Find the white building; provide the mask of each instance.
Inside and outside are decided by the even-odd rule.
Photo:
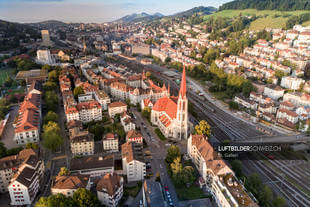
[[[102,108],[100,104],[96,101],[90,101],[88,102],[82,102],[77,105],[77,109],[79,112],[79,120],[83,122],[83,123],[87,123],[91,121],[98,121],[102,120]]]
[[[44,174],[44,162],[37,157],[39,156],[31,154],[19,167],[18,170],[12,178],[8,187],[9,192],[11,200],[11,205],[31,205],[35,198],[40,188],[42,179]]]
[[[124,111],[120,118],[120,120],[125,132],[127,132],[131,130],[135,130],[135,126],[136,126],[131,117],[125,112]]]
[[[89,133],[88,131],[81,131],[78,127],[74,127],[76,128],[70,129],[70,143],[71,151],[73,156],[82,155],[93,155],[94,153],[94,135]]]
[[[286,76],[287,77],[282,77],[281,83],[281,87],[294,90],[299,90],[303,83],[304,85],[305,81],[306,80],[302,80],[304,79],[294,77]]]
[[[120,114],[127,111],[127,104],[126,104],[122,102],[112,102],[112,103],[108,105],[108,112],[109,116],[113,118],[116,114]]]
[[[199,182],[201,187],[205,188],[210,191],[214,198],[218,206],[223,207],[259,207],[244,190],[244,187],[240,184],[234,176],[233,172],[214,150],[213,148],[207,140],[207,138],[202,135],[191,135],[188,140],[187,152],[200,174]]]
[[[55,61],[52,57],[50,51],[51,50],[37,50],[37,57],[36,62],[40,64],[47,64],[51,65],[55,63]]]
[[[108,95],[103,91],[96,91],[94,95],[96,102],[97,100],[102,107],[103,112],[104,111],[108,109],[108,105],[112,102],[111,101]]]
[[[118,139],[115,135],[111,133],[108,133],[103,136],[103,150],[108,151],[114,152],[118,152],[119,150],[119,146],[118,146],[119,144]]]
[[[97,192],[97,196],[102,205],[109,207],[117,207],[123,195],[123,181],[124,183],[123,177],[119,176],[115,173],[111,174],[107,174],[101,178],[97,184],[96,188]]]
[[[264,95],[268,97],[269,97],[274,100],[278,100],[278,99],[283,97],[284,93],[285,90],[280,87],[277,87],[267,86],[265,87],[264,88]]]
[[[141,144],[137,144],[133,142],[128,142],[122,145],[122,158],[123,174],[128,176],[127,177],[127,182],[139,181],[143,180],[146,174],[146,167],[143,155],[142,146]]]

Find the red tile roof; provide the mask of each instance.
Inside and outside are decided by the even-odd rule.
[[[87,109],[99,108],[97,109],[101,108],[101,105],[96,101],[90,101],[86,102],[82,102],[77,105],[77,110],[79,111],[85,109],[86,109],[89,110]]]
[[[165,111],[170,118],[172,119],[176,118],[177,110],[177,106],[176,102],[172,99],[168,97],[165,97],[158,99],[154,106],[152,110],[157,111]]]

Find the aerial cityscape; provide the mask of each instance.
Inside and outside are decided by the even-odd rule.
[[[310,207],[310,2],[306,0],[189,0],[185,1],[169,0],[132,1],[82,0],[1,0],[0,8],[0,207],[13,206],[42,207],[259,207]]]

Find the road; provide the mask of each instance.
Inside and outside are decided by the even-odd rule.
[[[142,134],[146,141],[148,146],[147,150],[151,151],[151,155],[152,157],[150,161],[153,175],[153,179],[155,179],[157,173],[159,172],[162,186],[168,186],[169,191],[171,195],[172,200],[175,205],[178,206],[179,201],[173,185],[167,171],[164,160],[166,156],[167,150],[166,142],[162,142],[157,136],[154,132],[154,129],[144,117],[142,117],[141,113],[137,112],[135,109],[131,109],[136,118],[135,120],[136,124],[140,127],[141,131]],[[147,135],[149,133],[151,136]]]

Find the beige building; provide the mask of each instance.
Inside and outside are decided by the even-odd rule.
[[[70,129],[70,143],[71,151],[73,156],[82,155],[93,155],[94,153],[94,135],[90,133],[87,131],[81,131],[80,128],[76,127],[72,129]]]
[[[107,174],[101,178],[97,184],[96,191],[97,189],[97,196],[102,205],[109,207],[117,207],[123,195],[123,181],[124,183],[123,177],[119,176],[115,173],[111,174]]]
[[[94,98],[95,96],[96,102],[97,100],[102,107],[103,112],[104,111],[108,109],[108,105],[112,102],[111,101],[108,95],[103,91],[98,90],[98,92],[97,90],[94,94]]]
[[[113,103],[109,104],[108,108],[108,112],[109,116],[113,118],[116,114],[120,114],[127,111],[127,105],[125,103],[121,102],[111,102]]]
[[[128,142],[122,145],[122,158],[123,174],[128,176],[127,177],[127,182],[139,181],[143,180],[146,174],[146,168],[145,161],[143,155],[142,146],[143,145],[132,142]]]
[[[75,191],[79,188],[85,188],[89,190],[90,190],[90,183],[89,176],[73,175],[69,175],[67,176],[56,176],[56,177],[52,182],[51,191],[52,195],[55,195],[59,193],[64,195],[67,197],[72,197]]]
[[[119,150],[119,146],[118,146],[119,144],[118,139],[115,135],[111,133],[108,133],[103,136],[103,150],[113,152],[118,152]]]
[[[98,121],[102,120],[102,108],[98,101],[89,101],[87,102],[82,102],[77,105],[77,109],[79,112],[79,120],[83,122],[83,123],[87,123],[91,121]]]

